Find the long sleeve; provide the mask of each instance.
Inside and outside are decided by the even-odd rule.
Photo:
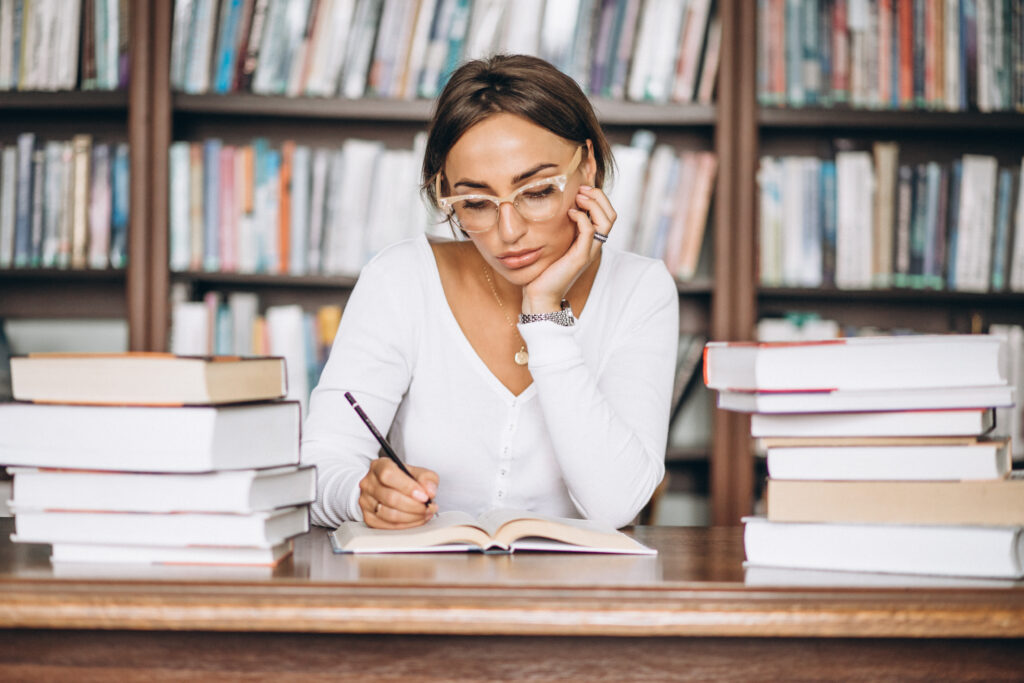
[[[664,475],[664,460],[678,337],[678,293],[670,275],[660,263],[650,262],[627,292],[618,293],[603,335],[607,335],[605,352],[588,359],[577,339],[578,328],[560,326],[550,322],[531,323],[518,326],[529,348],[529,364],[557,460],[571,498],[582,516],[619,527],[628,524],[645,504]],[[588,325],[586,308],[578,325]],[[619,277],[616,286],[625,284]]]
[[[402,267],[402,260],[414,259],[415,253],[391,254],[387,250],[365,266],[345,308],[341,323],[319,383],[311,395],[308,415],[304,423],[302,443],[302,461],[316,465],[318,473],[318,497],[312,508],[312,522],[319,525],[336,526],[345,520],[362,520],[362,514],[358,504],[359,484],[379,450],[379,445],[344,397],[345,391],[351,391],[380,430],[386,434],[412,377],[415,327],[410,317],[418,314],[402,294],[412,290],[414,267]]]

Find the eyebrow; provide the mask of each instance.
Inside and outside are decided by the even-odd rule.
[[[553,163],[542,163],[528,170],[513,176],[511,180],[513,185],[519,184],[521,182],[542,171],[552,168],[558,168],[558,165]],[[477,189],[494,189],[485,183],[466,179],[461,179],[452,186],[464,186]]]

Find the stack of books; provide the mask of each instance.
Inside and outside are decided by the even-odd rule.
[[[308,530],[308,505],[315,497],[315,468],[299,466],[300,410],[298,402],[279,400],[287,393],[283,358],[179,357],[168,354],[43,354],[11,358],[13,402],[0,404],[0,460],[13,475],[12,509],[15,517],[15,541],[52,544],[53,562],[88,562],[273,565],[291,553],[291,538]]]
[[[746,518],[744,538],[748,565],[807,569],[1009,578],[1024,578],[1024,473],[1013,472],[1009,441],[985,438],[994,425],[995,408],[1013,405],[1013,391],[1007,380],[1005,340],[993,335],[924,335],[851,338],[816,342],[748,344],[710,343],[705,349],[705,376],[708,386],[719,391],[719,407],[752,413],[751,430],[766,449],[768,473],[766,517]]]

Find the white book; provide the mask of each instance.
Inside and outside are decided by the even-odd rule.
[[[120,22],[128,20],[128,16],[121,18],[118,0],[106,0],[106,27],[107,39],[104,45],[106,55],[102,62],[106,67],[98,74],[102,87],[107,90],[117,90],[119,82],[119,36],[121,31]],[[216,21],[211,24],[211,34]]]
[[[383,94],[391,98],[400,98],[405,89],[407,80],[415,77],[408,73],[409,59],[420,6],[419,0],[413,2],[403,4],[398,23],[397,34],[398,39],[390,59],[391,65],[390,72],[387,76],[384,86]]]
[[[751,419],[751,435],[755,437],[789,437],[924,436],[976,436],[988,432],[993,426],[993,411],[980,409],[858,412],[812,414],[752,414]]]
[[[504,21],[504,32],[502,37],[501,52],[508,54],[520,54],[540,56],[540,39],[545,8],[545,0],[515,0],[515,21],[510,20]]]
[[[56,573],[78,564],[83,565],[129,564],[134,565],[200,565],[273,566],[292,553],[292,543],[288,540],[269,547],[220,547],[198,546],[180,547],[145,545],[66,543],[62,542],[53,544],[51,558]],[[187,576],[194,578],[195,567],[181,567],[189,572]],[[105,572],[110,569],[104,565]]]
[[[57,510],[162,513],[194,512],[246,514],[311,503],[316,497],[316,470],[313,466],[291,467],[179,474],[38,469],[34,468],[7,468],[13,478],[13,493],[10,505],[16,514],[31,511]]]
[[[994,110],[991,76],[993,68],[993,0],[975,0],[974,5],[975,9],[976,41],[976,71],[977,105],[980,112],[990,112]]]
[[[571,63],[573,46],[573,33],[579,19],[580,5],[580,0],[561,0],[557,2],[549,2],[545,4],[540,35],[539,56],[548,61],[564,72],[568,72]]]
[[[802,268],[804,220],[804,194],[810,190],[805,184],[804,163],[806,157],[794,156],[786,156],[781,158],[782,220],[782,285],[795,287],[800,286],[800,273]]]
[[[1021,578],[1024,574],[1024,538],[1019,527],[937,526],[883,524],[835,524],[770,522],[760,517],[744,518],[744,546],[748,564],[755,565],[813,569],[978,577]]]
[[[1014,291],[1024,291],[1024,158],[1021,160],[1021,172],[1018,177],[1019,181],[1017,193],[1017,204],[1015,209],[1013,247],[1010,271],[1010,289]]]
[[[178,301],[173,304],[172,308],[169,350],[175,355],[194,356],[205,356],[211,353],[209,346],[209,326],[206,308],[204,302]]]
[[[988,333],[1005,338],[1007,353],[1001,359],[1018,402],[997,407],[995,435],[1009,437],[1012,443],[1014,459],[1024,459],[1024,406],[1024,366],[1024,327],[1017,325],[991,324]]]
[[[235,291],[227,293],[227,303],[231,320],[231,325],[233,332],[234,354],[240,356],[249,356],[255,353],[253,334],[256,319],[259,313],[259,298],[256,293]]]
[[[176,0],[174,7],[172,34],[170,76],[171,87],[175,90],[183,91],[186,85],[189,56],[189,41],[192,34],[191,21],[197,0]]]
[[[759,254],[760,284],[767,287],[777,287],[783,284],[783,268],[782,264],[783,252],[783,198],[784,186],[782,181],[783,171],[782,159],[766,156],[761,158],[757,178],[760,194],[759,237]]]
[[[323,272],[322,248],[326,213],[326,191],[331,160],[331,152],[325,148],[316,148],[313,152],[311,175],[310,204],[309,215],[309,236],[307,242],[307,272],[317,274]]]
[[[387,97],[396,64],[397,55],[402,37],[402,24],[410,4],[403,0],[382,0],[383,3],[377,30],[377,39],[374,45],[367,83],[367,92],[379,97]]]
[[[186,70],[183,88],[185,92],[193,94],[204,93],[210,91],[211,63],[217,12],[217,0],[195,0],[194,16],[188,26],[188,37],[185,45],[186,55]]]
[[[293,507],[279,510],[240,515],[192,513],[170,514],[103,512],[25,512],[16,514],[13,541],[35,543],[95,543],[99,544],[183,546],[272,547],[309,530],[307,507]]]
[[[509,0],[475,0],[473,7],[463,55],[464,60],[480,59],[494,53],[500,36],[500,30]],[[564,9],[579,1],[577,0],[571,2],[555,3]],[[576,25],[567,23],[563,25],[563,34],[567,32],[564,27]],[[516,17],[509,17],[514,21]]]
[[[840,446],[823,446],[771,447],[767,448],[767,461],[768,475],[774,479],[807,480],[969,480],[1002,478],[1008,475],[1011,465],[1011,457],[1008,439],[996,441],[982,441],[966,444]]]
[[[991,248],[994,225],[995,199],[998,165],[996,157],[966,154],[962,159],[962,174],[956,247],[955,282],[957,290],[966,291],[985,292],[989,289],[991,262]]]
[[[645,99],[660,103],[667,103],[671,96],[683,22],[688,3],[680,0],[664,0],[657,12],[656,27],[653,37],[653,51],[644,89]]]
[[[403,238],[404,227],[411,218],[414,207],[410,205],[411,193],[396,193],[396,189],[409,186],[407,157],[411,156],[411,151],[386,149],[381,152],[374,167],[375,176],[372,180],[366,231],[366,249],[368,254],[372,256],[385,247]]]
[[[960,94],[960,62],[961,56],[960,33],[960,0],[943,0],[944,24],[943,48],[944,70],[944,107],[950,111],[957,111],[961,109]]]
[[[618,217],[609,239],[609,243],[617,248],[625,250],[635,250],[638,242],[638,222],[644,206],[642,202],[645,182],[651,151],[645,146],[616,144],[611,147],[618,169],[614,185],[607,192],[610,201],[617,211]]]
[[[190,210],[190,156],[189,143],[184,141],[172,142],[169,151],[169,162],[170,204],[169,211],[170,253],[169,258],[171,271],[179,272],[188,270],[191,262],[191,230],[189,214]]]
[[[57,22],[55,43],[61,47],[51,85],[57,90],[74,90],[77,85],[79,60],[79,43],[81,16],[81,0],[71,0],[71,2],[61,2]]]
[[[330,97],[337,93],[340,74],[342,69],[348,43],[351,38],[351,27],[356,0],[321,0],[328,5],[321,8],[321,13],[314,30],[312,69],[306,86],[306,95]]]
[[[841,151],[836,154],[837,191],[837,214],[835,279],[837,288],[858,289],[870,288],[872,284],[872,251],[873,217],[870,209],[873,205],[874,187],[873,160],[870,153],[865,151]]]
[[[339,204],[332,227],[332,274],[356,275],[368,259],[366,246],[369,208],[375,165],[384,148],[383,142],[350,138],[343,143],[341,176],[344,180],[340,186],[332,180],[333,192],[338,195]]]
[[[14,23],[14,2],[0,2],[0,91],[12,90],[17,84],[16,74],[13,73],[13,50],[15,30]]]
[[[9,268],[13,265],[15,230],[15,214],[17,163],[17,147],[13,145],[4,145],[0,154],[0,268]]]
[[[1009,385],[875,390],[801,391],[769,392],[737,391],[721,390],[718,395],[718,408],[742,412],[773,413],[818,413],[863,411],[947,409],[984,407],[1010,407],[1014,405],[1015,389]]]
[[[303,312],[301,306],[294,304],[268,307],[265,314],[270,355],[285,357],[286,361],[288,392],[286,398],[300,403],[305,414],[309,393],[308,370],[309,362],[307,350]]]
[[[306,273],[309,232],[310,228],[310,203],[311,149],[305,145],[296,145],[292,157],[292,181],[291,186],[289,246],[289,274],[294,275],[302,275]]]
[[[300,411],[298,402],[286,401],[225,406],[108,406],[12,403],[0,404],[0,446],[5,464],[17,466],[162,472],[200,472],[221,469],[245,469],[298,464]],[[40,434],[49,435],[42,443]]]
[[[43,33],[48,23],[44,13],[45,3],[37,1],[32,3],[24,2],[22,9],[22,25],[16,28],[21,32],[21,43],[22,47],[18,90],[39,90],[43,79],[40,72],[47,50],[42,50],[41,46],[49,44],[43,42]]]

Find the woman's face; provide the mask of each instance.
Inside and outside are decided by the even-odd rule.
[[[588,143],[584,161],[575,170],[570,167],[578,146],[523,118],[508,113],[499,113],[484,120],[467,130],[449,151],[444,168],[451,195],[480,194],[503,197],[538,180],[568,173],[560,207],[552,218],[538,221],[527,220],[508,202],[499,206],[497,225],[484,232],[470,233],[470,237],[485,260],[496,272],[513,284],[525,286],[565,253],[576,236],[576,225],[568,216],[569,209],[576,207],[575,199],[579,185],[593,182],[596,165]]]

